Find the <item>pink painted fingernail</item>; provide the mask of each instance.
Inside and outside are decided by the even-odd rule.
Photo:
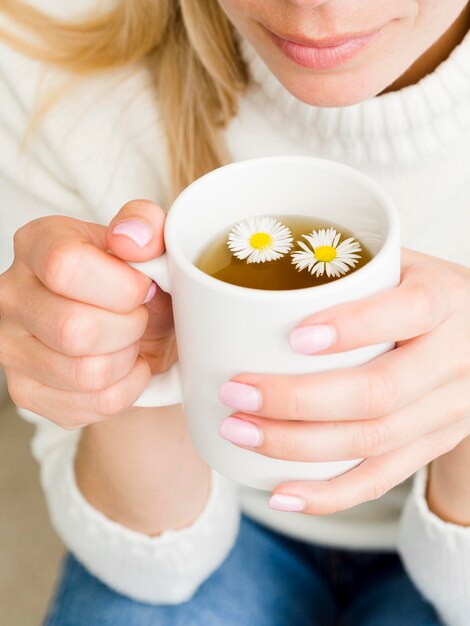
[[[153,280],[149,289],[145,299],[144,298],[143,304],[145,304],[151,301],[155,295],[157,289],[157,285]]]
[[[269,507],[273,509],[284,511],[296,512],[304,510],[306,505],[304,499],[299,497],[285,494],[278,493],[272,495],[269,501]]]
[[[334,327],[328,325],[316,324],[318,325],[307,326],[298,328],[292,331],[289,338],[291,347],[294,352],[307,355],[316,353],[330,348],[337,341],[337,333]]]
[[[258,411],[261,407],[261,393],[256,387],[249,385],[231,381],[225,383],[220,387],[219,394],[220,401],[227,406],[242,411]]]
[[[240,419],[232,417],[228,417],[222,422],[219,429],[220,436],[233,443],[253,447],[257,447],[261,445],[263,440],[263,434],[261,430],[256,427],[253,423]]]
[[[139,248],[144,248],[151,241],[153,234],[152,228],[145,223],[139,220],[127,220],[119,223],[113,228],[112,233],[114,235],[120,235],[125,236],[132,240]]]

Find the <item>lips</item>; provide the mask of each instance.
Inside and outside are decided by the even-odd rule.
[[[315,40],[309,40],[301,37],[289,35],[284,38],[266,29],[269,35],[279,49],[292,61],[301,66],[319,70],[331,69],[344,63],[358,54],[376,37],[382,29],[380,28],[371,32],[345,35]]]

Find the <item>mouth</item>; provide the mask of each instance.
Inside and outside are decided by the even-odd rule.
[[[266,27],[264,27],[271,39],[286,57],[300,66],[318,70],[328,70],[341,65],[361,52],[371,42],[377,37],[384,27],[384,25],[374,30],[363,33],[351,33],[318,39],[308,39],[304,37],[292,34],[280,35],[275,33]]]

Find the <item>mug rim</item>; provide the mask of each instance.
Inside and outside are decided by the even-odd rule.
[[[256,157],[232,162],[214,169],[195,180],[178,195],[172,204],[167,214],[164,231],[164,236],[167,253],[182,270],[191,279],[205,287],[229,295],[247,298],[273,300],[278,299],[282,293],[282,298],[300,299],[312,291],[318,296],[325,292],[329,294],[333,291],[350,287],[354,288],[355,283],[369,274],[373,274],[377,265],[381,262],[383,257],[388,257],[391,249],[399,238],[400,222],[398,212],[392,199],[389,195],[378,183],[362,172],[348,165],[331,160],[313,156],[291,155]],[[341,171],[345,174],[372,190],[378,197],[381,202],[380,207],[386,219],[386,230],[383,243],[378,252],[363,266],[357,270],[331,282],[297,289],[271,290],[240,286],[220,280],[202,271],[191,261],[187,257],[178,244],[176,230],[174,224],[181,210],[181,206],[186,197],[195,187],[207,182],[207,179],[219,175],[221,170],[241,168],[246,167],[248,163],[272,161],[306,161],[314,161],[322,166]]]

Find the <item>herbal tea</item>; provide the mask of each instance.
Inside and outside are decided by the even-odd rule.
[[[324,284],[338,279],[363,267],[372,257],[371,252],[346,228],[309,216],[264,216],[249,217],[234,225],[207,244],[194,263],[200,270],[222,281],[244,287],[268,290],[282,290],[299,289]]]

